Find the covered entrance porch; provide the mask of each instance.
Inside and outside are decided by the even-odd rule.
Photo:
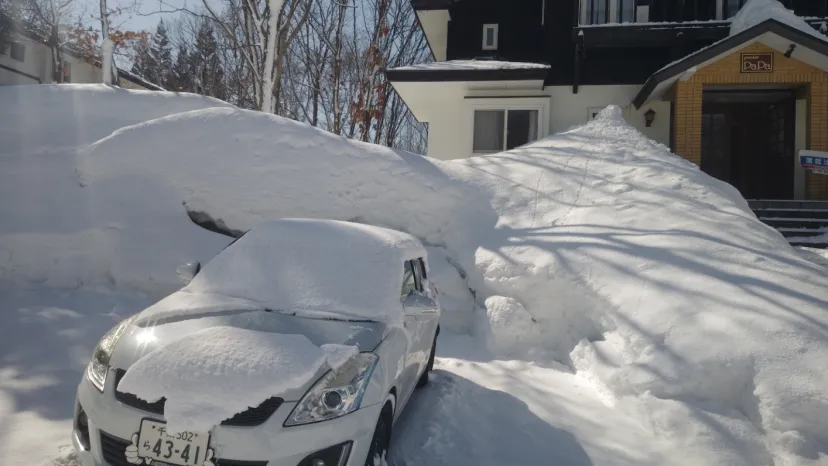
[[[828,176],[807,172],[799,165],[798,150],[828,151],[828,37],[789,26],[774,19],[770,19],[716,43],[662,69],[650,77],[633,102],[638,109],[654,99],[671,101],[671,149],[678,155],[698,165],[705,172],[734,186],[746,199],[813,200],[828,200]]]

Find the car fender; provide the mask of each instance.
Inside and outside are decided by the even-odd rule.
[[[405,358],[408,348],[408,343],[406,337],[400,329],[394,327],[374,351],[379,356],[377,365],[370,380],[363,399],[362,406],[368,406],[384,402],[391,388],[396,386],[398,395],[401,389],[398,385],[398,381],[405,366]]]

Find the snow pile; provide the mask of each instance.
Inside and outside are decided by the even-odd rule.
[[[468,286],[465,272],[454,263],[447,251],[442,247],[427,247],[429,269],[428,274],[429,280],[437,285],[439,303],[443,312],[441,320],[441,326],[462,333],[467,333],[470,329],[470,324],[472,320],[472,313],[475,306],[474,297]]]
[[[171,431],[195,430],[207,431],[219,423],[284,391],[299,388],[310,382],[330,356],[333,368],[339,367],[357,351],[356,347],[347,347],[340,345],[325,345],[318,347],[304,336],[262,332],[231,327],[214,327],[195,332],[147,354],[130,367],[119,384],[118,389],[150,402],[165,398],[164,415]]]
[[[459,71],[482,70],[510,70],[533,69],[547,69],[551,66],[547,64],[520,62],[470,59],[468,60],[453,60],[412,65],[394,68],[388,71]]]
[[[183,215],[182,205],[241,232],[266,219],[285,217],[330,218],[384,226],[410,233],[443,254],[429,256],[441,300],[470,320],[464,324],[500,358],[530,360],[544,367],[568,367],[584,382],[617,416],[599,427],[612,431],[614,442],[602,444],[592,438],[602,436],[585,422],[571,428],[589,446],[589,459],[596,464],[612,464],[614,450],[634,451],[625,464],[666,464],[747,466],[824,464],[828,454],[828,374],[822,369],[828,358],[828,298],[824,269],[799,257],[778,232],[758,221],[735,189],[707,175],[625,124],[617,107],[608,108],[589,124],[504,153],[444,162],[343,139],[285,119],[231,108],[215,108],[181,113],[126,127],[95,143],[84,155],[79,166],[85,188],[105,212],[118,199],[125,214],[118,226],[143,233],[131,243],[144,254],[134,265],[133,276],[155,277],[152,265],[165,259],[185,231],[172,221],[172,213]],[[668,453],[669,461],[659,461],[643,442],[626,437],[621,419],[628,419]],[[555,388],[526,388],[526,398],[555,398]],[[560,413],[578,417],[581,405]]]
[[[824,41],[828,40],[828,38],[812,27],[801,17],[797,16],[793,11],[786,8],[777,0],[749,0],[732,19],[729,36],[732,36],[771,19],[778,21]]]
[[[828,250],[824,249],[820,249],[804,247],[796,247],[795,249],[798,254],[803,258],[815,264],[828,268]]]
[[[98,85],[0,86],[0,187],[0,196],[7,201],[0,204],[0,281],[26,285],[36,283],[71,288],[84,284],[126,284],[167,293],[176,282],[174,268],[188,259],[207,259],[227,243],[226,239],[193,226],[182,214],[182,207],[156,202],[151,211],[141,211],[133,196],[169,198],[169,191],[148,182],[133,184],[128,176],[114,183],[114,188],[97,198],[81,187],[77,175],[78,151],[124,126],[184,111],[229,105],[217,100],[196,95],[135,91]],[[165,235],[148,242],[142,239],[158,228],[157,222],[164,222]],[[145,251],[154,247],[165,250],[165,254],[147,261]],[[143,222],[142,218],[155,218],[156,222]],[[135,274],[139,270],[153,274]]]
[[[295,219],[269,221],[256,226],[208,263],[182,292],[194,294],[210,294],[245,298],[261,304],[270,309],[289,312],[339,315],[385,322],[401,322],[403,310],[400,299],[404,261],[426,256],[426,252],[418,240],[412,236],[388,229],[347,222]]]

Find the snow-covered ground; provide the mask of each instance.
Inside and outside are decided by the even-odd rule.
[[[377,146],[350,141],[277,117],[238,109],[194,96],[116,91],[95,86],[0,88],[0,105],[25,108],[24,117],[0,114],[0,188],[8,202],[0,204],[0,231],[0,306],[7,319],[0,399],[5,399],[0,440],[0,464],[31,465],[53,458],[68,462],[59,447],[68,443],[72,393],[95,340],[113,323],[112,309],[122,317],[176,289],[174,267],[189,259],[208,260],[230,240],[192,225],[186,212],[239,232],[271,217],[333,218],[390,227],[415,235],[428,245],[429,258],[446,312],[433,385],[420,393],[395,433],[396,445],[388,460],[397,465],[559,464],[564,465],[828,465],[828,296],[825,268],[801,257],[778,232],[758,221],[734,188],[711,178],[623,123],[618,108],[608,108],[592,123],[505,153],[449,162],[439,162]]]

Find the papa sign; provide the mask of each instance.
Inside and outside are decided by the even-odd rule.
[[[813,173],[828,175],[828,152],[815,151],[809,150],[801,150],[799,153],[800,163],[803,168]]]

